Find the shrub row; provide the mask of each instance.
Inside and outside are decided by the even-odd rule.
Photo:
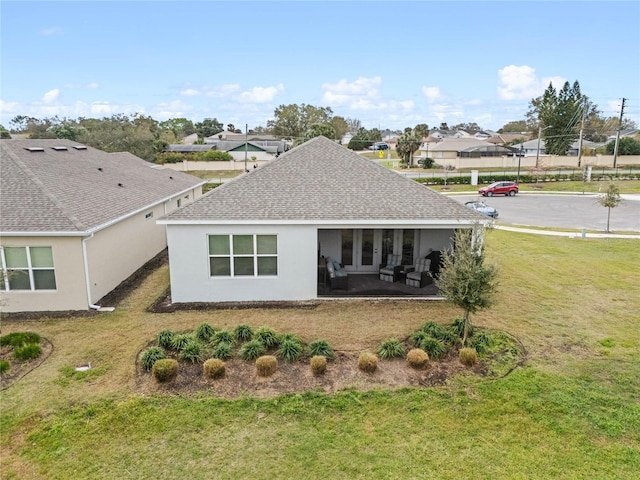
[[[152,370],[154,363],[161,359],[172,357],[189,363],[199,363],[211,358],[223,361],[231,359],[236,354],[245,361],[253,361],[264,355],[271,353],[289,362],[297,361],[306,352],[310,357],[317,356],[323,356],[329,359],[333,359],[333,350],[325,340],[315,340],[306,347],[296,335],[289,333],[279,334],[271,328],[263,326],[254,331],[249,325],[239,325],[232,330],[224,329],[217,329],[204,322],[193,331],[188,333],[177,333],[168,329],[160,331],[156,337],[156,344],[143,351],[140,357],[141,365],[148,371]]]
[[[519,184],[545,182],[574,181],[583,181],[583,173],[559,174],[551,174],[541,173],[539,174],[520,174],[519,179]],[[415,182],[431,185],[471,185],[471,176],[454,176],[450,177],[438,176],[426,177],[414,178]],[[517,174],[500,174],[496,173],[491,175],[479,175],[478,181],[482,184],[488,184],[497,181],[515,181],[519,178]],[[640,173],[631,173],[603,175],[592,173],[591,181],[603,181],[612,178],[619,180],[640,180]]]
[[[227,152],[215,150],[207,150],[209,151],[184,153],[178,152],[165,152],[157,154],[155,159],[155,163],[162,164],[167,164],[180,163],[185,160],[194,161],[228,161],[233,160],[233,156]]]

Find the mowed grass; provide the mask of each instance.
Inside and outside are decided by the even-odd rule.
[[[488,260],[501,266],[500,289],[495,306],[472,317],[475,325],[508,331],[522,342],[528,355],[524,366],[502,379],[489,381],[461,376],[444,387],[362,392],[354,388],[332,395],[315,392],[263,400],[250,397],[224,401],[204,392],[194,397],[145,394],[136,387],[134,364],[138,352],[163,328],[188,331],[205,321],[216,327],[269,325],[277,331],[297,333],[305,342],[325,337],[336,350],[360,351],[374,348],[391,336],[402,338],[429,319],[446,323],[462,313],[446,303],[349,301],[321,303],[316,309],[228,310],[150,314],[144,309],[165,290],[169,278],[166,267],[155,272],[112,313],[97,317],[2,323],[2,334],[27,328],[54,342],[54,353],[44,364],[1,394],[2,478],[302,478],[603,478],[636,478],[640,467],[640,251],[637,241],[613,239],[585,240],[497,231],[487,232]],[[91,360],[94,373],[74,375],[68,367]]]

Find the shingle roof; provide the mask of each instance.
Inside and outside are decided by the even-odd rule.
[[[172,196],[200,185],[203,181],[193,176],[167,169],[156,168],[151,164],[129,153],[108,153],[89,147],[79,146],[77,142],[57,139],[41,140],[0,140],[0,232],[31,232],[78,233],[92,231],[109,222],[161,202]]]
[[[477,213],[453,200],[371,161],[324,137],[316,137],[282,155],[277,159],[213,190],[195,202],[165,217],[161,223],[204,223],[252,221],[270,223],[294,221],[324,222],[373,221],[385,223],[422,221],[426,223],[457,222],[471,223],[481,218]]]

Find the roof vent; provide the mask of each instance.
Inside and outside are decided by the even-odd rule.
[[[50,148],[54,149],[52,150],[59,151],[67,151],[68,149],[67,147],[63,146],[55,146]]]
[[[102,167],[98,167],[98,171],[102,172],[103,170],[103,168]]]
[[[31,152],[44,152],[44,148],[40,147],[25,147],[25,149]]]
[[[118,183],[119,188],[120,187],[121,187],[125,186],[121,183]]]
[[[169,179],[173,180],[173,176],[169,176]]]
[[[77,145],[73,147],[74,149],[79,150],[87,150],[87,147],[83,145]]]

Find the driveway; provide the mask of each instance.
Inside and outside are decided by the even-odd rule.
[[[497,209],[499,213],[497,225],[532,226],[571,229],[579,230],[584,229],[605,232],[607,220],[607,209],[597,202],[597,196],[592,194],[535,194],[521,193],[513,197],[498,196],[490,197],[482,197],[478,195],[451,195],[454,199],[462,203],[472,200],[480,200]],[[640,195],[623,195],[623,201],[615,208],[611,209],[610,230],[615,231],[640,232]]]

